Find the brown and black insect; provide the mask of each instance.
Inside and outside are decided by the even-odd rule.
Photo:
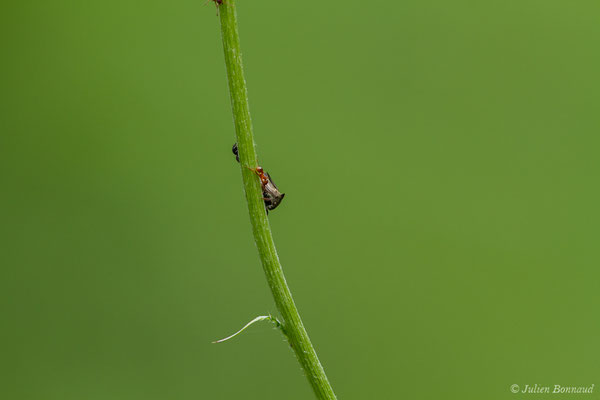
[[[273,210],[279,206],[285,195],[285,193],[281,193],[273,181],[269,173],[264,171],[262,167],[259,166],[254,169],[247,167],[253,171],[259,176],[261,183],[263,198],[265,205],[266,211]],[[237,161],[240,162],[237,144],[236,142],[232,147],[232,151],[235,156]]]

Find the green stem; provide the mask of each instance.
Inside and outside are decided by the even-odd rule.
[[[222,4],[218,5],[225,59],[240,160],[244,189],[254,237],[265,274],[277,307],[282,317],[284,330],[290,345],[294,351],[318,399],[336,399],[335,395],[305,329],[286,282],[274,243],[266,213],[259,179],[253,171],[246,167],[254,168],[258,165],[252,130],[248,101],[246,84],[243,72],[235,5],[234,0],[224,0]]]

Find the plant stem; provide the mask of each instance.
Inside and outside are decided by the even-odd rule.
[[[336,399],[335,395],[305,329],[286,282],[274,243],[264,204],[260,182],[256,174],[250,168],[257,167],[257,159],[253,136],[251,120],[249,109],[246,84],[243,72],[235,5],[235,0],[224,0],[218,7],[221,25],[222,38],[235,127],[244,189],[254,237],[266,277],[277,307],[282,317],[284,330],[290,345],[294,351],[318,399]]]

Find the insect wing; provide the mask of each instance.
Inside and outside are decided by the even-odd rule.
[[[268,179],[274,188],[278,191],[278,188],[268,172],[265,172],[266,175]]]
[[[263,194],[265,199],[265,205],[268,210],[272,210],[276,208],[281,202],[285,195],[279,191],[269,174],[265,172],[268,179],[267,185],[263,186]]]

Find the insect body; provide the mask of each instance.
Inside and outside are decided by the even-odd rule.
[[[232,146],[232,151],[236,158],[236,160],[239,164],[240,161],[239,156],[237,143],[234,143],[233,148]]]
[[[269,173],[264,171],[262,167],[259,166],[254,169],[247,167],[255,172],[258,176],[260,178],[263,198],[267,212],[267,214],[269,210],[273,210],[278,207],[285,195],[285,193],[281,193],[271,178]],[[232,151],[236,157],[236,159],[239,163],[239,156],[237,143],[232,146]]]
[[[255,171],[259,176],[261,180],[261,184],[263,192],[263,198],[267,212],[276,208],[281,202],[285,195],[286,194],[280,192],[270,176],[270,174],[262,169],[262,167],[257,167]]]

